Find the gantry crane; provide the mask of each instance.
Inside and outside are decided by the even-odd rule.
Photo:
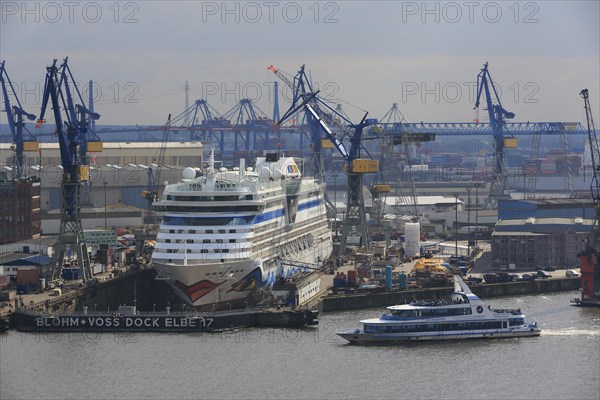
[[[291,106],[278,123],[281,124],[291,117],[300,109],[304,109],[312,128],[312,143],[315,156],[313,164],[315,175],[318,179],[323,179],[323,173],[321,153],[321,131],[325,134],[326,139],[330,141],[345,161],[344,171],[347,175],[347,193],[346,200],[347,206],[342,228],[342,235],[338,254],[343,256],[349,234],[354,230],[360,232],[361,242],[368,252],[370,248],[370,241],[363,194],[363,174],[368,173],[376,173],[379,169],[379,160],[365,159],[361,158],[362,140],[364,127],[377,123],[377,119],[367,119],[368,112],[363,117],[359,124],[355,124],[318,97],[318,91],[314,91],[307,76],[303,65],[292,82],[280,71],[272,65],[267,68],[279,77],[292,89],[293,97]],[[344,121],[352,132],[349,139],[350,145],[349,152],[343,143],[345,130],[340,121]],[[334,123],[340,130],[337,134],[332,131],[326,120],[330,123]]]
[[[478,89],[475,109],[478,110],[482,95],[485,91],[489,122],[481,122],[477,119],[472,122],[426,122],[412,123],[404,122],[384,124],[379,124],[380,131],[377,135],[389,136],[396,138],[408,137],[412,141],[428,141],[434,136],[456,136],[493,135],[495,150],[495,158],[492,187],[485,206],[497,205],[499,199],[510,198],[510,194],[508,190],[506,171],[504,167],[504,148],[516,147],[516,136],[531,135],[567,135],[586,134],[578,122],[509,122],[505,120],[514,118],[514,113],[509,112],[502,107],[488,70],[487,62],[478,75]]]
[[[84,102],[68,65],[68,57],[58,68],[56,58],[51,66],[47,67],[41,111],[37,127],[45,122],[44,117],[48,104],[50,100],[53,111],[60,151],[62,171],[61,188],[61,220],[58,239],[53,258],[53,263],[50,282],[55,282],[61,279],[65,254],[68,247],[76,255],[77,261],[82,273],[82,278],[86,283],[92,279],[92,271],[87,246],[84,240],[80,212],[80,198],[82,185],[89,181],[89,166],[82,161],[80,149],[87,144],[88,118],[98,119],[100,115],[92,112],[83,106]],[[101,147],[101,143],[98,138],[95,145]],[[64,119],[60,109],[64,109]],[[78,95],[75,100],[73,94]],[[74,101],[80,102],[75,105]]]
[[[15,147],[15,154],[13,164],[13,179],[20,179],[27,176],[25,168],[25,157],[24,152],[37,152],[39,148],[37,140],[25,127],[24,117],[31,121],[35,120],[36,116],[25,111],[22,107],[19,99],[5,67],[5,60],[0,65],[0,82],[4,103],[5,110],[9,127]],[[10,101],[10,92],[15,100],[16,105],[11,106]],[[25,140],[23,134],[24,128],[31,139]]]

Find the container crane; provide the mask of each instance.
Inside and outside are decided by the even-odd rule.
[[[345,161],[344,171],[347,175],[347,208],[342,227],[342,235],[338,255],[343,255],[349,234],[354,230],[360,233],[362,245],[369,251],[370,244],[363,192],[363,174],[368,173],[376,173],[379,169],[379,160],[361,159],[362,138],[364,128],[377,123],[377,119],[367,119],[368,112],[357,125],[353,123],[318,97],[318,91],[314,92],[307,76],[305,76],[304,64],[292,82],[274,66],[267,67],[279,77],[292,89],[293,99],[291,106],[278,123],[281,124],[295,114],[298,110],[303,109],[308,117],[312,128],[312,142],[316,157],[314,165],[317,178],[323,179],[322,162],[320,153],[322,148],[321,131]],[[346,122],[352,130],[352,134],[350,138],[350,148],[348,151],[343,142],[330,128],[326,120],[331,122],[336,120],[336,116],[342,121]],[[335,123],[340,127],[341,123]]]
[[[0,65],[0,82],[5,110],[9,127],[15,147],[15,153],[13,165],[13,178],[18,179],[26,177],[24,152],[37,152],[39,149],[38,142],[25,127],[24,118],[31,121],[35,120],[36,116],[25,111],[22,107],[16,92],[7,72],[5,66],[5,60]],[[33,140],[24,140],[23,133],[24,128]],[[10,92],[15,100],[17,105],[10,106]]]
[[[88,144],[87,139],[88,127],[86,122],[88,118],[98,119],[101,115],[91,112],[83,106],[84,103],[68,64],[68,58],[65,58],[59,68],[55,58],[51,66],[47,67],[41,110],[37,124],[38,128],[45,122],[44,117],[48,104],[50,100],[53,111],[60,151],[62,168],[61,191],[61,219],[58,240],[54,254],[50,282],[58,282],[61,278],[65,254],[68,247],[76,256],[78,264],[81,269],[84,282],[89,282],[92,278],[92,271],[87,246],[84,240],[80,212],[80,199],[82,185],[89,181],[89,167],[81,158],[80,146]],[[79,104],[74,103],[73,92],[78,95]],[[102,146],[99,139],[94,146],[96,150]],[[64,111],[65,119],[61,113],[61,106]]]
[[[593,173],[590,186],[595,213],[595,219],[587,248],[580,254],[581,288],[581,298],[573,301],[579,305],[583,305],[600,306],[600,259],[599,255],[600,251],[600,146],[598,142],[591,109],[588,89],[584,89],[579,94],[583,98],[586,114],[588,135]]]

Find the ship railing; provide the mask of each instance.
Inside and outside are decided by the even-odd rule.
[[[521,309],[492,309],[490,310],[496,313],[508,313],[514,315],[521,315],[522,313]]]

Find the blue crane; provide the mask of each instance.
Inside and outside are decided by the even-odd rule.
[[[234,148],[238,150],[238,142],[240,137],[245,144],[246,151],[256,151],[261,147],[267,150],[270,146],[270,134],[274,129],[274,121],[271,119],[249,99],[241,99],[235,106],[223,114],[223,118],[232,121],[235,126],[236,133],[234,137]],[[257,142],[261,132],[265,134],[262,138],[263,143],[260,147]]]
[[[45,122],[44,117],[49,102],[51,102],[56,129],[55,133],[59,143],[62,170],[61,189],[61,221],[58,240],[54,256],[50,282],[56,282],[61,279],[65,254],[68,246],[76,256],[81,269],[83,280],[87,282],[92,279],[92,270],[86,244],[83,237],[80,212],[80,204],[81,188],[89,179],[89,168],[85,160],[86,156],[81,151],[81,146],[87,146],[88,122],[88,117],[95,120],[99,118],[99,114],[90,112],[83,104],[83,100],[68,65],[68,57],[58,68],[56,58],[51,66],[47,67],[41,110],[37,125],[38,127]],[[80,103],[76,104],[73,96],[73,90],[77,95]],[[64,118],[60,110],[64,110]]]
[[[281,124],[296,114],[298,110],[304,109],[311,128],[313,149],[315,154],[313,165],[315,176],[323,181],[323,172],[321,155],[322,143],[322,132],[345,161],[344,171],[347,175],[347,194],[346,198],[347,206],[342,228],[342,234],[339,251],[339,256],[343,255],[349,234],[355,229],[360,233],[361,243],[369,252],[370,244],[363,192],[363,177],[365,173],[376,173],[379,169],[379,161],[361,158],[362,142],[364,128],[377,123],[377,119],[367,119],[367,112],[358,124],[352,123],[343,113],[339,112],[317,96],[319,91],[313,91],[311,83],[306,74],[304,64],[292,80],[272,65],[267,68],[278,76],[293,91],[292,105],[277,124]],[[349,141],[350,148],[347,150],[344,140]],[[330,124],[335,125],[337,133],[330,128]]]
[[[5,66],[5,60],[0,65],[0,81],[4,103],[5,110],[9,127],[15,147],[15,155],[13,165],[13,175],[15,179],[26,178],[25,163],[25,157],[24,152],[29,151],[38,151],[38,143],[34,136],[25,128],[24,116],[29,121],[35,120],[36,116],[25,111],[22,107],[16,92],[7,72]],[[17,104],[12,106],[10,103],[9,88],[11,93]],[[25,140],[23,134],[24,129],[33,140]]]
[[[478,110],[481,103],[481,96],[485,94],[486,105],[489,117],[489,122],[442,122],[432,123],[426,122],[414,123],[404,122],[382,123],[377,125],[376,129],[372,129],[370,134],[376,136],[382,135],[393,139],[395,144],[405,140],[415,142],[435,140],[435,136],[443,136],[464,135],[468,136],[483,135],[487,136],[492,135],[494,142],[494,165],[491,190],[486,205],[496,205],[498,200],[510,198],[504,161],[504,153],[508,143],[511,147],[515,144],[505,140],[507,136],[512,137],[526,135],[570,135],[586,133],[579,122],[506,122],[514,118],[515,114],[506,110],[502,105],[488,69],[488,63],[485,63],[477,77],[477,95],[474,109]]]
[[[506,119],[514,119],[515,114],[504,109],[501,102],[488,69],[488,63],[486,62],[477,77],[477,95],[474,109],[479,110],[482,93],[485,92],[486,102],[490,125],[494,142],[494,164],[490,194],[490,200],[496,203],[500,200],[510,199],[510,194],[504,160],[504,143]],[[493,103],[495,98],[496,104]]]

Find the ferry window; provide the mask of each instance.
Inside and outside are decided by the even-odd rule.
[[[192,244],[195,242],[191,239],[187,239],[186,243],[187,242],[188,244]]]
[[[223,229],[219,229],[218,233],[219,232],[221,234],[225,234],[225,230]]]
[[[200,253],[208,253],[208,250],[206,249],[202,249],[201,248]]]
[[[235,243],[236,241],[236,239],[229,239],[229,243]]]
[[[210,239],[203,239],[203,243],[211,243]]]
[[[196,230],[190,230],[189,233],[191,234],[195,234],[196,232]]]
[[[236,229],[233,229],[229,230],[229,233],[235,233],[238,231]]]
[[[229,249],[222,249],[222,252],[225,253],[229,253]]]
[[[216,239],[216,243],[223,243],[223,239]]]
[[[206,230],[206,234],[212,234],[213,232],[213,230]]]

